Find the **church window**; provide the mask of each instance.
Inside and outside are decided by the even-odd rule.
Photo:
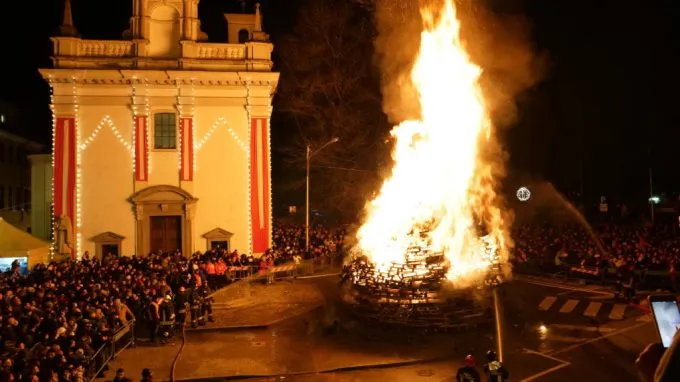
[[[176,117],[175,113],[156,113],[154,117],[154,149],[176,149],[176,133],[177,135]]]
[[[238,39],[240,44],[246,43],[246,42],[250,40],[250,35],[248,30],[246,29],[240,29],[238,33]]]

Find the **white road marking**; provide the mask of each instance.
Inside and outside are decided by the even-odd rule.
[[[609,319],[614,320],[620,320],[624,318],[625,308],[626,310],[627,305],[623,304],[615,304],[613,308],[609,315]]]
[[[610,292],[606,292],[593,289],[586,288],[573,286],[541,280],[530,279],[525,277],[519,276],[515,276],[515,280],[531,284],[553,288],[574,291],[596,294],[611,296],[613,299],[614,294]]]
[[[584,313],[584,316],[591,317],[596,317],[602,305],[602,303],[596,302],[591,302],[586,309]]]
[[[547,296],[549,297],[545,297],[541,303],[539,305],[539,309],[543,311],[546,311],[550,309],[550,308],[557,299],[558,298],[551,296]]]
[[[591,332],[613,332],[618,329],[613,328],[593,326],[565,325],[567,324],[552,324],[547,326],[549,328],[578,331]]]
[[[561,307],[560,312],[561,313],[571,313],[578,304],[581,301],[574,299],[570,299]]]
[[[571,343],[579,343],[587,340],[587,338],[578,337],[566,336],[559,335],[553,334],[549,334],[544,338],[548,341],[566,342]]]
[[[527,349],[523,349],[523,352],[527,354],[531,354],[543,357],[559,363],[560,364],[550,368],[521,380],[520,382],[528,382],[533,381],[541,377],[554,372],[558,370],[571,365],[571,363],[552,356],[551,355],[542,353]]]
[[[601,340],[630,331],[649,324],[648,322],[642,322],[637,324],[597,337],[586,341],[582,343],[572,345],[559,350],[551,351],[545,354],[554,355],[564,353],[578,348]]]

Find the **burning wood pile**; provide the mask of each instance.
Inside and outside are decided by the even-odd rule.
[[[457,288],[447,277],[451,265],[444,254],[432,252],[427,246],[411,245],[402,262],[393,262],[383,266],[374,264],[365,256],[355,256],[354,260],[344,268],[344,279],[349,282],[349,290],[345,297],[346,301],[351,302],[359,316],[384,323],[409,326],[446,328],[463,327],[488,322],[494,317],[491,309],[489,287],[494,286],[501,282],[500,262],[496,261],[493,246],[486,246],[485,251],[489,256],[489,271],[485,280],[476,287],[464,288]]]

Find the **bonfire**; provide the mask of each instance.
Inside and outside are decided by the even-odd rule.
[[[358,231],[353,261],[347,268],[346,276],[371,304],[405,306],[412,312],[415,305],[442,303],[442,290],[461,290],[478,289],[500,282],[508,259],[508,230],[496,189],[498,181],[493,175],[502,163],[495,163],[484,153],[488,143],[495,139],[479,83],[482,70],[470,60],[459,37],[460,25],[453,0],[445,0],[441,7],[426,6],[421,9],[423,27],[418,55],[411,70],[410,78],[419,96],[420,119],[403,121],[390,132],[396,144],[392,154],[394,162],[391,174],[384,182],[378,194],[367,206],[367,218]]]

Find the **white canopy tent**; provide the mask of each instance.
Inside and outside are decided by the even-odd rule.
[[[0,259],[17,259],[26,258],[28,268],[30,269],[39,263],[45,263],[49,261],[50,244],[41,240],[22,230],[17,228],[0,218]]]

